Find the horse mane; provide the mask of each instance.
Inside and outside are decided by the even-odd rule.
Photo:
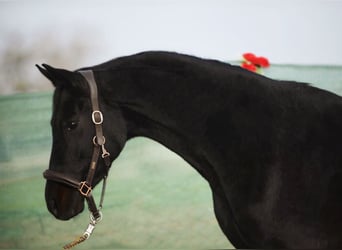
[[[99,71],[112,70],[119,68],[148,67],[157,67],[176,68],[185,67],[190,64],[193,66],[197,65],[203,68],[203,62],[206,62],[206,65],[209,65],[213,67],[223,67],[227,69],[232,69],[240,71],[246,71],[240,67],[234,66],[226,62],[210,59],[205,59],[189,55],[181,54],[176,52],[154,51],[147,51],[128,56],[119,57],[97,65],[88,67],[84,67],[77,70],[82,70],[91,69],[95,71]]]
[[[232,65],[226,62],[212,59],[205,59],[194,56],[182,54],[176,52],[154,51],[147,51],[128,56],[118,57],[103,63],[93,66],[82,68],[77,70],[109,71],[124,70],[139,69],[144,70],[148,69],[161,70],[186,75],[196,75],[201,74],[205,77],[208,77],[212,79],[224,77],[226,74],[238,76],[241,75],[249,81],[264,83],[265,81],[269,82],[270,79],[262,75],[253,73],[242,68],[240,66]],[[287,81],[282,81],[283,83],[287,83]]]

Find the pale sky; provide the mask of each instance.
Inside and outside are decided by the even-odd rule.
[[[52,33],[67,43],[71,36],[80,34],[85,35],[84,39],[93,46],[92,58],[88,60],[93,64],[117,57],[147,50],[164,50],[180,52],[198,56],[222,60],[239,60],[243,52],[250,52],[267,57],[274,63],[311,64],[335,64],[342,65],[342,0],[195,0],[100,0],[96,1],[82,0],[35,1],[31,0],[0,1],[0,36],[4,37],[13,32],[23,34],[24,39],[28,40],[39,37],[48,32]]]

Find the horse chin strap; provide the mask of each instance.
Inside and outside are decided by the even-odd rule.
[[[109,158],[110,154],[105,148],[105,138],[103,135],[102,122],[103,124],[103,115],[99,108],[98,95],[96,82],[92,70],[78,71],[84,77],[88,84],[90,91],[90,95],[92,106],[92,116],[91,118],[94,125],[96,134],[93,139],[93,143],[94,147],[87,177],[85,181],[78,181],[64,174],[49,169],[44,172],[43,175],[46,179],[64,184],[74,188],[78,190],[82,196],[84,196],[87,202],[90,213],[90,221],[88,226],[83,235],[74,241],[64,246],[64,249],[69,249],[84,241],[90,237],[96,225],[102,218],[102,214],[100,211],[102,207],[104,196],[107,176],[111,163]],[[103,184],[99,206],[98,209],[92,194],[92,185],[94,177],[101,151],[102,151],[101,157],[104,161],[106,168],[106,173],[103,179]]]

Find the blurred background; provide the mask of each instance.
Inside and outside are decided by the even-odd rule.
[[[88,222],[87,212],[67,222],[57,221],[47,211],[44,200],[44,181],[41,174],[48,166],[51,141],[49,122],[51,111],[52,85],[35,69],[34,64],[46,63],[71,70],[100,63],[114,58],[147,50],[167,50],[220,60],[238,65],[242,59],[242,53],[248,52],[267,57],[272,65],[262,73],[273,78],[307,82],[338,94],[342,94],[342,31],[340,27],[342,20],[342,0],[290,0],[286,1],[248,0],[233,1],[227,0],[117,0],[82,1],[78,0],[40,1],[36,0],[14,1],[0,0],[0,204],[0,248],[58,248],[82,233]],[[128,143],[123,153],[114,164],[110,174],[103,212],[105,218],[97,227],[91,239],[79,248],[228,248],[232,247],[218,227],[213,211],[209,186],[187,163],[161,145],[145,138],[137,138]]]

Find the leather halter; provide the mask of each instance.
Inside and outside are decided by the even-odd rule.
[[[76,189],[84,196],[87,201],[89,209],[94,220],[97,221],[101,219],[101,215],[100,210],[102,206],[105,188],[105,184],[108,171],[111,164],[109,157],[110,156],[109,152],[105,148],[105,138],[103,135],[102,122],[103,124],[103,115],[99,108],[98,95],[97,87],[93,72],[90,69],[85,71],[78,71],[85,79],[88,84],[90,91],[90,96],[92,107],[92,114],[91,118],[93,123],[95,127],[96,134],[93,139],[93,143],[94,147],[87,177],[85,181],[79,181],[62,173],[48,169],[42,174],[46,179],[57,182],[67,185]],[[106,168],[106,173],[103,179],[103,187],[102,191],[100,205],[98,210],[92,194],[92,184],[101,150],[102,150],[101,158],[103,158]]]

